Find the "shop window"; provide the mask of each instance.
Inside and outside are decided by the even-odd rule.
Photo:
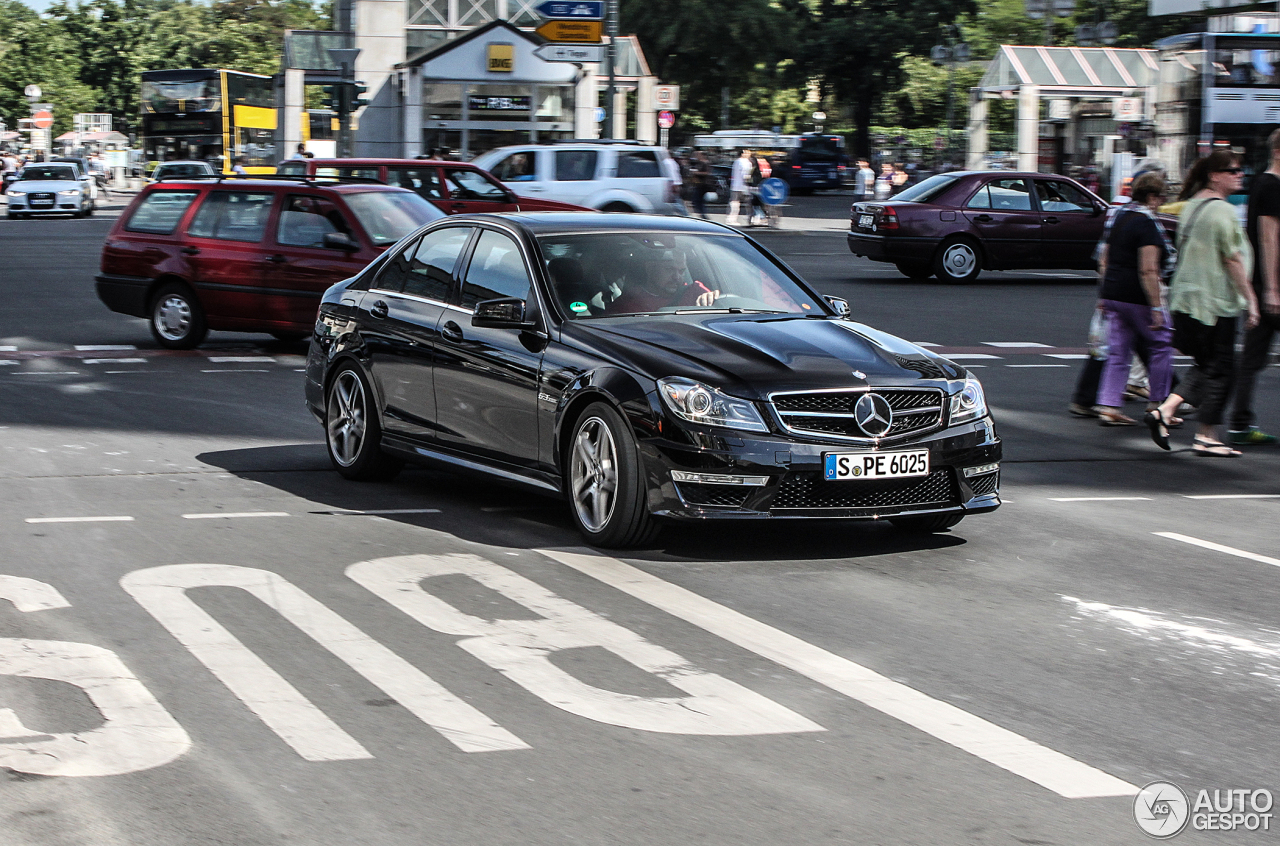
[[[449,26],[448,12],[449,0],[407,0],[405,11],[407,25]]]
[[[536,11],[536,7],[544,0],[507,0],[507,20],[517,26],[535,25],[542,22],[542,18]]]
[[[498,6],[498,0],[458,0],[458,26],[464,27],[477,26],[493,21],[499,17]]]

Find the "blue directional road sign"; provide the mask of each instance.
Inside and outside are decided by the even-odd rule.
[[[785,202],[789,195],[789,185],[784,181],[777,178],[769,178],[762,181],[759,186],[759,195],[762,202],[767,205],[777,205]]]
[[[604,18],[604,0],[547,0],[536,7],[537,11],[547,19],[601,20]]]

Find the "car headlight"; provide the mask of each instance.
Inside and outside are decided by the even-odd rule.
[[[58,192],[59,195],[64,196],[74,196],[81,195],[82,191],[79,189],[71,189],[69,190],[62,190]]]
[[[967,376],[962,389],[951,396],[949,423],[954,424],[980,419],[987,416],[988,412],[983,389],[979,381],[971,376]]]
[[[717,389],[686,378],[671,377],[658,380],[659,392],[668,408],[679,418],[700,424],[767,433],[768,427],[753,403],[726,395]]]
[[[12,197],[24,197],[26,192],[17,190],[11,190],[6,191],[6,195]]]

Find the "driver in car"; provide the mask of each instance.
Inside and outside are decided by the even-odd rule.
[[[710,307],[720,295],[720,290],[712,291],[699,281],[686,282],[687,262],[685,255],[679,249],[663,252],[660,257],[646,261],[643,276],[635,282],[630,282],[616,299],[606,309],[606,315],[654,312],[666,307],[681,306]]]

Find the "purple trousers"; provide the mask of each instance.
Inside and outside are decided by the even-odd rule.
[[[1100,406],[1122,407],[1124,390],[1128,380],[1130,364],[1136,344],[1141,344],[1148,351],[1149,385],[1150,402],[1161,402],[1167,397],[1171,386],[1173,358],[1172,333],[1166,311],[1164,327],[1156,330],[1150,329],[1151,311],[1148,305],[1106,300],[1102,300],[1109,317],[1108,356],[1100,382],[1097,401]]]

